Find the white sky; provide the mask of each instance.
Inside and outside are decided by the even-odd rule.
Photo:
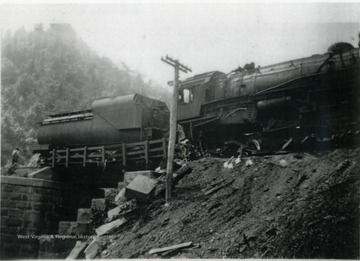
[[[360,29],[360,3],[301,3],[293,4],[286,2],[275,3],[259,2],[254,4],[243,3],[199,3],[195,4],[145,3],[55,5],[0,5],[0,23],[5,30],[9,28],[13,30],[23,26],[29,30],[37,23],[70,23],[75,29],[80,37],[87,42],[89,46],[101,55],[108,57],[117,64],[122,61],[132,69],[141,72],[145,77],[166,86],[166,82],[173,79],[173,71],[171,67],[160,61],[160,57],[167,55],[179,59],[182,63],[192,68],[193,73],[189,74],[180,73],[181,80],[196,74],[214,70],[228,72],[251,61],[262,66],[283,61],[323,53],[334,42],[345,41],[357,46]]]

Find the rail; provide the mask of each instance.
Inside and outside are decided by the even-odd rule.
[[[80,147],[72,148],[54,149],[49,152],[49,157],[47,160],[52,167],[62,165],[68,168],[71,165],[81,165],[85,167],[89,165],[105,166],[112,163],[120,163],[125,166],[134,161],[144,161],[145,164],[149,164],[152,158],[165,158],[167,154],[167,144],[168,140],[164,138],[156,140],[146,140],[142,142],[130,143],[124,143],[108,145],[89,147]]]

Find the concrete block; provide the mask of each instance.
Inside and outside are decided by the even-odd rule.
[[[91,223],[92,222],[85,222],[67,221],[63,221],[59,222],[59,234],[62,235],[88,235],[92,233],[93,231],[93,227]]]
[[[73,260],[79,258],[77,257],[81,257],[80,255],[83,251],[86,246],[87,246],[87,242],[77,241],[76,244],[70,253],[67,257],[66,260]]]
[[[114,200],[115,203],[117,204],[121,204],[127,200],[127,197],[126,199],[125,194],[126,188],[122,188],[118,194],[116,196]]]
[[[22,224],[22,220],[18,218],[9,218],[5,219],[5,225],[9,227],[20,227]]]
[[[13,192],[13,193],[10,194],[9,197],[11,200],[21,200],[22,196],[22,194]]]
[[[93,230],[93,226],[90,221],[88,222],[76,222],[78,223],[77,226],[76,231],[78,236],[79,235],[90,235],[92,234],[94,229]]]
[[[142,201],[146,201],[151,195],[151,193],[155,188],[158,182],[155,180],[145,176],[141,175],[137,175],[135,179],[126,187],[125,196],[130,199],[134,198],[139,200]]]
[[[125,172],[124,177],[124,181],[125,185],[127,185],[129,184],[139,175],[145,176],[149,178],[154,178],[153,171],[149,170],[146,170],[142,171],[137,171]]]
[[[68,238],[64,239],[60,238],[40,238],[38,242],[39,242],[39,259],[60,259],[62,260],[66,258],[71,250],[75,245],[76,243],[76,239]]]
[[[94,238],[92,242],[88,245],[84,251],[86,260],[87,259],[93,259],[99,254],[100,254],[103,247],[102,242],[101,244],[100,238],[96,237],[98,238]]]
[[[103,198],[94,198],[96,199],[92,199],[91,204],[91,208],[95,209],[104,210],[105,212],[106,206],[105,199]]]
[[[77,221],[80,222],[87,222],[91,221],[90,216],[91,210],[88,208],[79,208],[78,210],[77,217]]]
[[[30,210],[32,211],[25,211],[24,214],[24,221],[28,221],[37,222],[35,223],[40,222],[41,216],[41,215],[40,211],[36,211]]]
[[[60,221],[59,224],[59,235],[71,235],[74,230],[77,226],[77,222],[69,221]]]
[[[23,214],[23,211],[22,211],[18,209],[8,209],[7,217],[12,218],[22,218]]]
[[[120,227],[128,221],[124,218],[120,218],[122,219],[118,219],[110,223],[108,223],[97,228],[95,231],[98,236],[104,235],[110,233],[114,231]]]

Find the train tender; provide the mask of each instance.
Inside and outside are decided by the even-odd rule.
[[[70,163],[84,163],[84,167],[87,163],[96,162],[97,157],[89,154],[92,152],[101,156],[101,163],[120,161],[126,164],[125,154],[125,150],[133,149],[144,145],[146,141],[160,140],[166,136],[168,131],[169,117],[169,112],[165,103],[137,94],[111,98],[103,98],[93,102],[90,110],[52,115],[39,124],[38,137],[39,148],[33,150],[41,153],[54,166],[58,162],[62,162],[68,166]],[[143,155],[138,154],[138,158],[145,157],[147,162],[149,154]],[[127,148],[122,148],[122,144],[126,144]]]
[[[179,92],[178,120],[188,137],[194,141],[200,140],[200,145],[209,150],[218,148],[225,143],[245,143],[255,139],[266,146],[281,148],[280,143],[270,144],[274,142],[286,142],[294,144],[306,143],[312,136],[315,140],[326,141],[331,140],[346,133],[359,131],[360,103],[360,71],[359,50],[346,43],[338,43],[331,46],[327,53],[256,68],[250,64],[231,73],[227,74],[217,71],[200,74],[182,81]],[[256,146],[259,150],[259,143],[254,142]]]

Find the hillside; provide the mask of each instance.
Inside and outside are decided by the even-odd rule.
[[[142,205],[132,216],[127,224],[116,232],[108,236],[101,237],[102,245],[96,258],[154,258],[158,257],[195,258],[359,258],[359,198],[360,148],[355,149],[339,149],[321,154],[297,153],[259,157],[251,157],[251,162],[244,159],[232,169],[225,169],[223,165],[226,160],[217,158],[205,158],[188,163],[194,170],[182,179],[174,190],[173,199],[170,209],[165,209],[163,196],[159,196],[149,205]],[[190,248],[150,255],[149,251],[153,248],[159,248],[189,242],[193,242]]]
[[[95,99],[107,96],[116,96],[134,93],[140,93],[163,100],[167,99],[166,93],[162,89],[150,82],[145,82],[140,73],[129,69],[124,63],[115,64],[108,58],[99,56],[79,37],[71,26],[67,24],[52,24],[46,29],[40,24],[30,31],[21,28],[13,33],[7,32],[2,39],[1,80],[1,104],[2,108],[1,119],[2,134],[1,145],[1,166],[5,165],[11,157],[11,152],[15,147],[19,147],[22,155],[21,164],[25,164],[31,153],[30,147],[36,143],[37,124],[50,114],[87,109]]]

